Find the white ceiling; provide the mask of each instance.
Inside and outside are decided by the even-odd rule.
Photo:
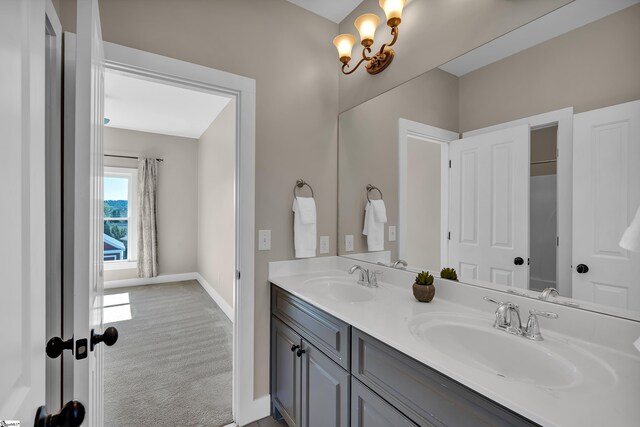
[[[106,127],[110,127],[192,138],[199,138],[221,112],[231,99],[213,94],[169,85],[107,70],[105,74],[105,94],[104,117],[110,120]]]
[[[576,0],[564,6],[483,45],[438,67],[443,70],[459,77],[480,68],[580,27],[638,3],[640,0]]]
[[[314,13],[332,21],[335,23],[339,23],[360,4],[364,0],[288,0],[288,1]]]

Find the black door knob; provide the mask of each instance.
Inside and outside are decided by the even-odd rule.
[[[522,257],[518,257],[514,258],[514,264],[517,265],[523,265],[524,263],[524,261]]]
[[[65,341],[58,337],[53,337],[47,342],[46,349],[46,354],[51,358],[56,358],[60,356],[64,350],[73,350],[73,338],[69,339]]]
[[[91,335],[90,351],[94,351],[94,346],[102,342],[104,342],[107,346],[111,346],[117,342],[118,336],[118,330],[114,327],[109,327],[105,329],[104,334],[95,334],[94,330],[92,330]]]
[[[299,357],[303,356],[301,355],[307,352],[305,351],[307,350],[300,349],[298,349],[296,355]]]
[[[292,345],[291,350],[293,352],[294,352],[301,347],[298,345],[294,345],[296,344]]]
[[[64,406],[58,414],[50,415],[46,414],[46,406],[41,406],[37,411],[34,423],[34,427],[79,427],[83,422],[85,415],[85,408],[79,401],[71,401],[64,405]]]
[[[576,267],[576,271],[580,274],[583,274],[588,272],[589,270],[588,266],[584,264],[580,264]]]

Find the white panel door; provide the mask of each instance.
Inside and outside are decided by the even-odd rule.
[[[19,420],[23,426],[33,425],[36,409],[45,403],[45,284],[46,280],[45,225],[45,37],[45,1],[1,0],[0,5],[0,110],[0,220],[3,242],[0,246],[0,339],[0,420]]]
[[[578,114],[574,118],[573,260],[573,297],[584,300],[619,308],[640,311],[640,254],[627,251],[618,246],[621,236],[632,220],[640,204],[640,100]],[[581,264],[588,267],[588,272],[579,273],[577,267]]]
[[[457,269],[462,279],[483,281],[526,289],[528,285],[529,229],[529,144],[530,134],[528,124],[461,139],[450,143],[451,168],[450,173],[450,241],[449,248],[450,264]]]
[[[65,323],[73,325],[73,335],[75,339],[75,356],[72,362],[72,378],[65,378],[65,398],[72,398],[84,403],[86,411],[85,425],[92,427],[102,426],[103,419],[102,372],[102,354],[104,343],[91,349],[92,330],[97,334],[102,334],[103,263],[102,259],[103,213],[102,203],[103,149],[102,144],[103,108],[104,59],[97,0],[78,0],[77,5],[77,37],[72,34],[65,34],[65,133],[64,138],[65,160],[64,184],[65,196],[64,216],[65,226],[65,295],[72,295],[71,299],[65,301]]]

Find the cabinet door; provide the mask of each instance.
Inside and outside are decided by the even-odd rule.
[[[401,427],[416,427],[416,425],[385,401],[357,380],[352,377],[351,404],[351,427],[386,427],[390,426]]]
[[[271,391],[273,403],[290,427],[299,426],[301,410],[300,390],[301,382],[301,358],[296,354],[302,343],[300,336],[272,315],[271,348]]]
[[[349,426],[349,418],[350,374],[316,348],[303,340],[302,369],[302,427],[325,427],[329,426],[344,427]]]

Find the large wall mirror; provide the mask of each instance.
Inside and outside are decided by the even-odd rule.
[[[550,27],[559,35],[544,41],[526,37],[526,26],[496,42],[472,51],[339,115],[339,176],[338,249],[341,256],[413,270],[428,270],[437,275],[442,267],[455,267],[460,281],[614,315],[640,320],[640,253],[625,248],[634,242],[619,243],[634,221],[640,205],[640,3],[579,22]],[[387,217],[382,227],[364,226],[368,200],[383,198]]]

